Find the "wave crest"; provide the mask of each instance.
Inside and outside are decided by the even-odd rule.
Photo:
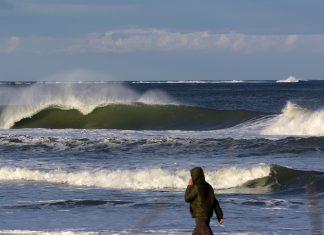
[[[131,104],[137,102],[148,104],[178,104],[175,100],[163,91],[155,90],[150,90],[142,94],[123,85],[119,84],[109,84],[109,86],[103,86],[100,84],[53,84],[45,86],[42,84],[35,84],[31,86],[12,89],[9,93],[6,98],[9,102],[4,110],[1,111],[0,116],[0,128],[9,129],[17,122],[25,118],[29,118],[43,110],[50,108],[58,108],[62,110],[76,110],[82,114],[86,115],[94,111],[96,108],[105,106],[111,104]]]
[[[69,172],[61,170],[55,170],[45,171],[22,168],[2,167],[0,170],[0,181],[19,181],[24,180],[44,182],[59,184],[66,184],[72,186],[94,187],[110,189],[143,190],[158,190],[163,189],[184,190],[187,185],[187,181],[189,177],[189,170],[170,170],[158,168],[150,168],[130,170],[103,170],[83,171]],[[324,188],[324,173],[322,172],[297,170],[277,165],[259,165],[251,167],[233,167],[223,168],[216,170],[208,170],[205,172],[206,180],[216,189],[220,192],[249,193],[264,193],[278,190],[295,189],[300,189],[304,192],[304,186],[311,182],[317,182],[320,188]]]
[[[271,119],[269,124],[262,132],[262,134],[271,135],[290,135],[313,136],[324,136],[324,108],[318,109],[313,111],[301,107],[291,102],[288,102],[282,111],[282,113],[273,119]]]
[[[280,83],[297,83],[301,81],[301,80],[293,76],[289,76],[287,79],[283,80],[278,80],[275,82]]]
[[[24,168],[16,168],[4,167],[0,169],[0,181],[25,180],[40,181],[61,184],[66,184],[74,186],[81,186],[120,189],[132,189],[136,190],[151,189],[155,190],[168,188],[171,189],[185,189],[189,175],[189,170],[178,170],[174,171],[157,168],[150,169],[122,170],[104,170],[88,171],[70,172],[59,170],[45,171],[35,170]],[[249,181],[252,180],[268,176],[270,173],[270,166],[266,165],[255,166],[257,167],[245,168],[239,168],[235,167],[225,168],[214,171],[206,171],[206,179],[217,189],[225,189],[240,186]]]

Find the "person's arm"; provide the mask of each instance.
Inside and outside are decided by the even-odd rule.
[[[215,196],[214,203],[214,210],[216,214],[218,222],[221,224],[223,224],[224,223],[223,214],[222,210],[217,199],[216,198]]]
[[[198,188],[194,186],[191,179],[190,179],[188,183],[188,185],[185,192],[185,200],[186,202],[190,202],[194,200],[198,194],[197,189]]]

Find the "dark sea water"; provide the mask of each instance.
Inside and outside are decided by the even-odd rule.
[[[324,220],[324,81],[277,82],[273,81],[230,81],[216,82],[180,81],[173,82],[0,82],[0,234],[191,234],[194,224],[184,199],[184,191],[190,176],[188,171],[197,165],[204,168],[207,181],[214,187],[216,195],[224,212],[225,225],[218,225],[215,217],[210,224],[215,234],[323,234]]]

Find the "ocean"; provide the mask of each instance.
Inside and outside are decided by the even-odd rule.
[[[215,217],[211,221],[211,227],[215,234],[324,234],[324,81],[169,81],[151,82],[138,81],[120,82],[0,82],[0,234],[92,234],[190,234],[195,225],[183,195],[190,176],[189,170],[197,165],[204,169],[207,181],[213,186],[224,213],[225,223],[219,226]]]

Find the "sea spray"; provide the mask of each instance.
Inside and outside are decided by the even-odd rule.
[[[102,107],[109,104],[129,104],[137,102],[140,102],[148,104],[176,104],[176,102],[168,95],[164,92],[158,90],[148,91],[142,94],[122,84],[110,84],[107,86],[103,86],[99,84],[87,84],[61,83],[48,85],[36,84],[26,87],[20,87],[13,90],[10,94],[8,92],[6,99],[9,100],[6,108],[0,113],[0,128],[9,129],[17,122],[25,118],[29,118],[42,110],[49,108],[58,108],[64,110],[77,110],[84,115],[91,113],[95,108]]]
[[[287,102],[286,106],[283,109],[281,114],[269,120],[268,125],[263,131],[262,129],[262,134],[269,135],[290,135],[313,136],[324,136],[324,107],[316,110],[310,110],[297,105],[291,102]]]
[[[280,83],[297,83],[301,81],[300,79],[293,76],[289,76],[287,79],[283,80],[278,80],[275,82]]]

